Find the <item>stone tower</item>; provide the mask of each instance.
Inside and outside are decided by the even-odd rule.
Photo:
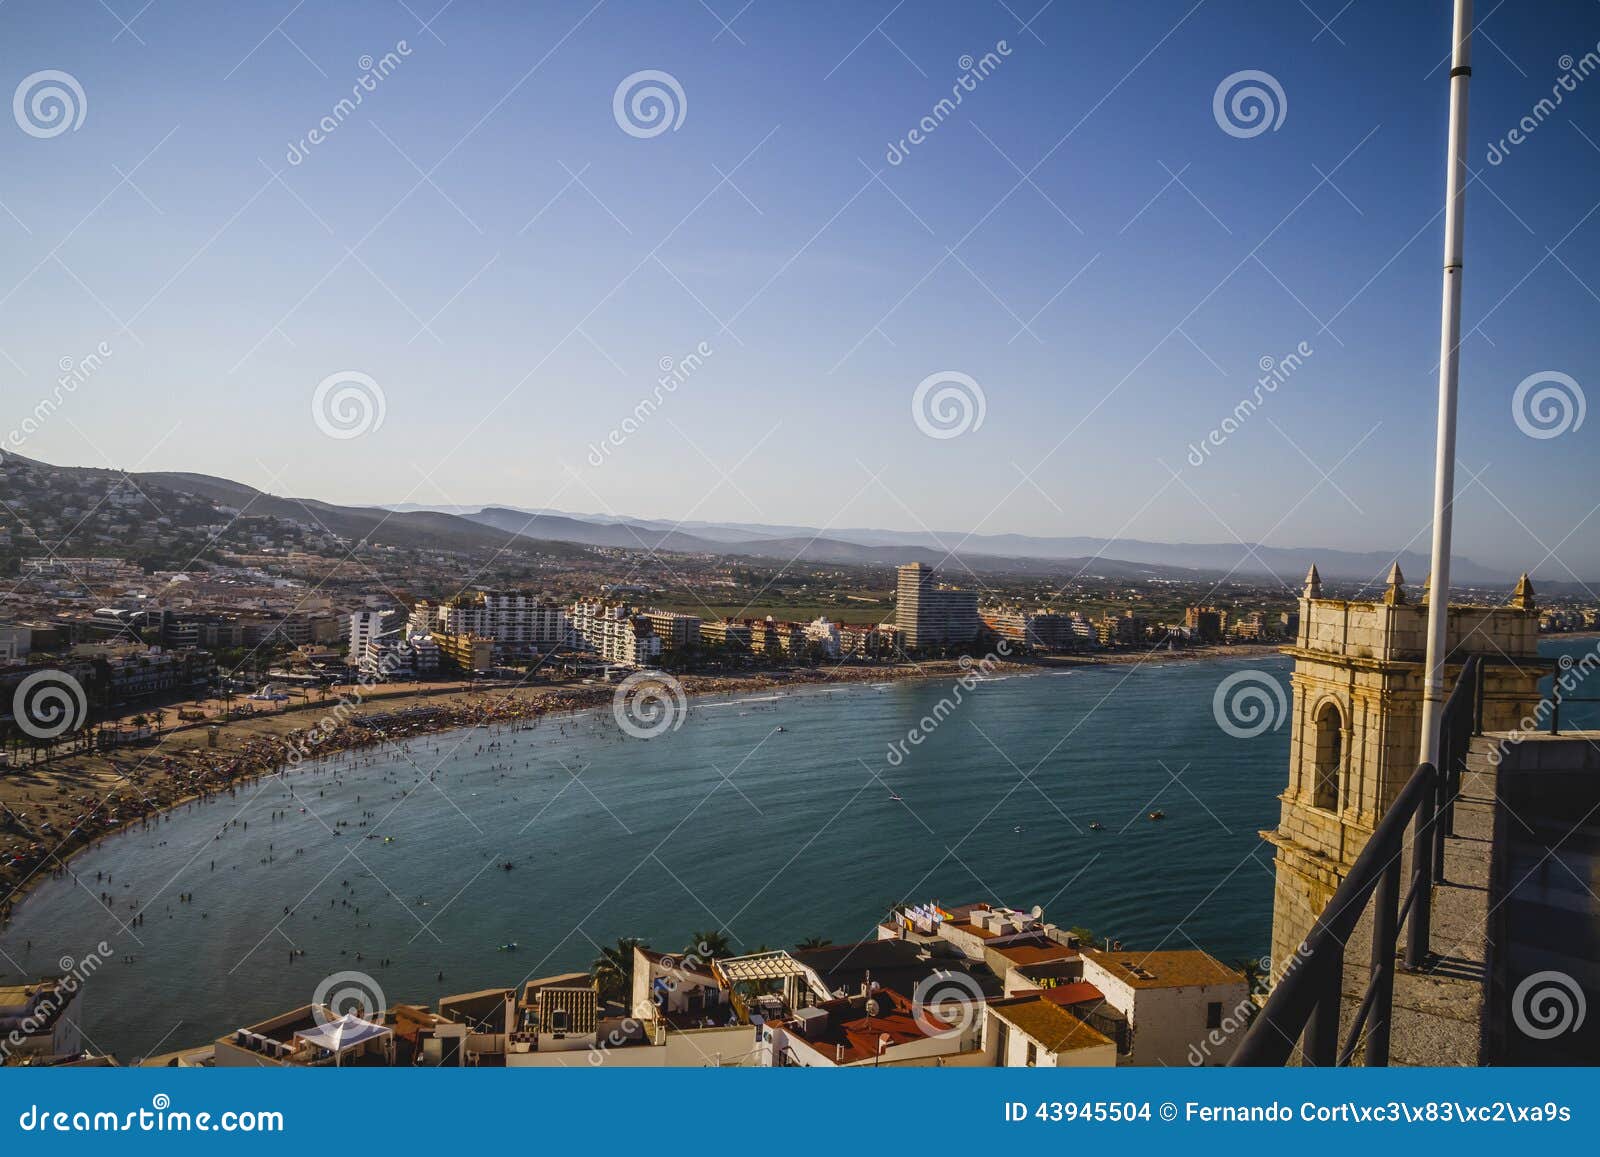
[[[1272,958],[1275,978],[1289,961],[1365,845],[1380,818],[1419,763],[1427,605],[1410,602],[1397,564],[1379,601],[1361,602],[1322,598],[1321,579],[1313,565],[1300,600],[1296,642],[1283,650],[1294,658],[1290,768],[1278,828],[1260,833],[1276,850]],[[1538,681],[1544,670],[1537,659],[1538,617],[1531,585],[1524,574],[1509,607],[1454,606],[1449,609],[1446,678],[1451,685],[1468,655],[1482,654],[1485,667],[1485,729],[1510,729],[1539,702]]]

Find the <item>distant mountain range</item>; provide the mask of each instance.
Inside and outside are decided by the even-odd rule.
[[[1313,561],[1327,580],[1378,583],[1398,556],[1386,551],[1354,552],[1321,547],[1288,548],[1236,543],[1160,543],[1128,538],[1061,537],[866,528],[823,528],[774,524],[664,520],[497,506],[471,507],[409,504],[363,507],[269,494],[225,478],[185,472],[147,472],[130,475],[140,484],[188,493],[261,514],[318,524],[346,538],[408,548],[478,550],[527,539],[551,555],[574,557],[594,547],[881,567],[920,562],[953,571],[1153,580],[1207,580],[1231,574],[1245,580],[1274,577],[1296,587]],[[1463,586],[1509,587],[1514,578],[1458,556],[1453,560],[1452,583]],[[1397,558],[1413,583],[1428,573],[1428,559],[1409,550]],[[1578,584],[1547,582],[1549,590],[1582,590]],[[88,473],[106,473],[92,468],[49,467]]]
[[[600,546],[889,566],[914,561],[951,566],[951,552],[975,572],[1079,572],[1102,577],[1197,578],[1231,573],[1246,578],[1275,577],[1297,584],[1314,561],[1325,579],[1366,582],[1380,580],[1396,560],[1414,582],[1428,573],[1428,559],[1420,552],[1353,552],[1320,547],[1287,548],[1235,543],[1159,543],[1127,538],[1063,537],[849,528],[827,529],[785,525],[691,521],[678,524],[660,520],[490,506],[448,508],[469,520],[536,538],[551,538]],[[1453,560],[1452,579],[1462,585],[1507,585],[1513,578],[1458,556]]]

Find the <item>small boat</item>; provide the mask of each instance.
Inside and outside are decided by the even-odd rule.
[[[903,802],[903,797],[892,791],[888,798],[892,802]]]
[[[1013,828],[1014,833],[1023,833],[1025,829],[1020,825],[1018,825]]]
[[[498,951],[514,951],[518,949],[518,942],[508,942],[510,943],[500,945]]]
[[[508,872],[514,869],[514,862],[510,861],[506,861],[500,865],[503,870]]]
[[[775,730],[780,733],[786,731],[786,728],[782,726],[778,726]]]
[[[1157,809],[1148,813],[1148,819],[1152,821],[1157,821],[1165,818],[1165,814],[1163,810]]]
[[[1104,830],[1104,825],[1097,821],[1092,821],[1088,826],[1089,830],[1094,831],[1099,831]]]

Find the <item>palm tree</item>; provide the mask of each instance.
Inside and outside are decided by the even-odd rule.
[[[806,951],[830,947],[833,943],[830,939],[823,937],[814,935],[809,937],[802,941],[796,946],[798,951]]]
[[[640,939],[631,937],[620,937],[615,946],[603,947],[591,967],[594,974],[599,995],[602,1000],[616,1001],[625,1003],[631,1000],[634,956],[634,948],[644,946]]]
[[[693,932],[689,943],[681,954],[686,957],[692,956],[707,962],[720,958],[726,958],[733,955],[731,945],[727,937],[723,932],[715,930]]]

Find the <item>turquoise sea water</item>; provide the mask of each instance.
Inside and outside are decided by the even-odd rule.
[[[886,753],[953,691],[943,679],[695,703],[682,728],[648,740],[624,738],[607,710],[542,722],[536,729],[444,733],[252,786],[119,836],[72,862],[76,879],[49,880],[27,899],[0,940],[0,976],[41,976],[107,942],[113,954],[82,993],[79,1021],[95,1046],[127,1059],[205,1041],[242,1024],[307,1003],[323,978],[346,969],[370,973],[390,1002],[418,1001],[588,966],[600,945],[633,935],[662,950],[680,950],[696,929],[724,928],[737,952],[787,945],[816,934],[840,943],[869,936],[886,905],[903,898],[1043,905],[1049,918],[1143,947],[1203,947],[1226,960],[1263,955],[1270,937],[1271,855],[1256,833],[1275,824],[1286,770],[1289,724],[1248,739],[1226,735],[1212,715],[1217,685],[1236,671],[1266,671],[1287,693],[1289,661],[1275,656],[1005,677],[979,684],[894,767]]]

